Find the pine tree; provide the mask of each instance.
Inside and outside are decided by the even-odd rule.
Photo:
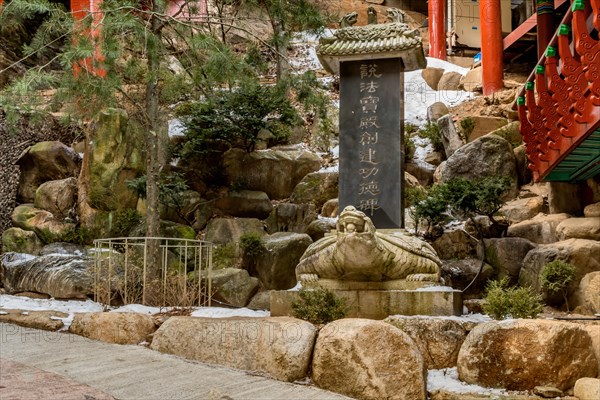
[[[49,61],[28,69],[23,77],[8,85],[0,94],[0,107],[7,113],[7,119],[14,122],[24,113],[30,118],[48,113],[58,107],[71,118],[82,123],[93,121],[101,111],[109,107],[125,108],[145,131],[147,191],[146,237],[159,237],[159,178],[165,162],[160,158],[161,136],[166,134],[168,107],[180,100],[209,94],[223,85],[231,86],[239,76],[253,76],[241,59],[222,43],[203,31],[204,27],[191,20],[179,20],[166,14],[166,1],[103,0],[100,12],[76,16],[66,10],[63,5],[45,0],[12,0],[4,5],[0,19],[0,37],[4,28],[22,23],[35,14],[45,16],[44,21],[25,50],[25,58],[51,57]],[[176,73],[168,66],[174,62],[179,63],[183,71]],[[193,1],[184,1],[180,13],[187,7],[193,7]],[[79,208],[80,216],[84,221],[89,210]],[[80,192],[79,204],[85,204],[85,192]],[[154,252],[158,253],[158,243],[154,243]],[[86,179],[84,170],[79,180]]]

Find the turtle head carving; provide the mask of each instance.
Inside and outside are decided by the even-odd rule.
[[[353,206],[347,206],[340,215],[337,224],[337,231],[341,233],[375,233],[375,227],[370,218],[367,217],[363,212],[359,211]]]
[[[340,20],[340,28],[343,28],[350,27],[357,23],[358,19],[358,13],[356,12],[351,12],[347,14]]]

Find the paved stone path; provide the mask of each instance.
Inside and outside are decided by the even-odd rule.
[[[0,323],[0,358],[17,364],[1,362],[0,371],[0,399],[47,399],[54,392],[61,399],[105,399],[108,394],[119,400],[134,399],[146,400],[178,399],[226,400],[235,399],[280,399],[284,400],[303,399],[348,399],[342,396],[308,386],[290,384],[222,367],[193,362],[153,351],[141,346],[116,345],[93,341],[76,335],[38,330]],[[33,373],[36,379],[25,379],[23,373]],[[86,390],[95,391],[88,396],[80,397]],[[70,395],[61,397],[65,390],[71,390]]]

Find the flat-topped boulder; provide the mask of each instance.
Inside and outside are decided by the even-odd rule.
[[[161,325],[154,335],[151,346],[154,350],[202,362],[223,365],[233,368],[264,373],[276,379],[290,382],[305,378],[308,374],[308,370],[317,331],[315,327],[308,322],[293,318],[282,317],[276,318],[229,318],[225,319],[184,317],[171,317]]]
[[[595,377],[599,371],[590,336],[582,327],[576,324],[546,320],[520,320],[496,321],[480,324],[470,332],[459,353],[458,360],[459,379],[465,382],[482,386],[515,390],[531,390],[538,386],[551,386],[563,390],[571,389],[578,379],[584,377]]]

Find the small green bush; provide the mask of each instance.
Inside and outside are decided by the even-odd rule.
[[[240,240],[240,247],[242,250],[244,258],[254,258],[260,256],[265,250],[262,238],[258,233],[254,232],[249,232],[241,235]]]
[[[567,311],[569,310],[569,306],[567,298],[568,292],[568,287],[571,282],[573,282],[576,276],[576,270],[575,266],[569,263],[558,260],[555,260],[545,265],[540,276],[542,287],[552,294],[556,294],[560,293],[562,295],[566,305]]]
[[[475,123],[474,119],[470,117],[466,117],[460,121],[460,125],[459,134],[465,141],[468,141],[468,139],[475,127]]]
[[[236,259],[236,249],[234,243],[228,243],[230,244],[216,246],[214,247],[213,256],[213,269],[220,269],[232,267],[237,264]]]
[[[311,289],[303,289],[298,292],[298,299],[292,302],[292,309],[295,317],[308,321],[314,324],[325,324],[335,320],[343,318],[347,312],[345,299],[338,297],[331,291],[323,288]]]
[[[441,132],[437,123],[429,122],[418,131],[418,135],[423,138],[427,138],[431,141],[432,145],[436,151],[442,151],[443,149],[442,136]]]
[[[409,136],[405,134],[403,139],[404,149],[405,161],[407,161],[413,159],[416,149],[415,143],[411,140]]]
[[[67,230],[61,239],[65,242],[80,245],[91,245],[95,239],[99,237],[97,230],[87,228],[82,226],[78,226]],[[50,243],[50,241],[44,243]]]
[[[543,309],[541,296],[532,292],[530,288],[518,287],[510,287],[507,277],[500,280],[490,282],[487,287],[485,299],[486,303],[483,307],[484,311],[492,318],[498,320],[509,318],[535,318]]]
[[[111,229],[110,234],[113,237],[124,237],[128,236],[130,231],[140,223],[142,218],[140,214],[137,210],[131,209],[126,209],[117,211],[113,215],[113,220]]]
[[[404,131],[406,135],[409,135],[418,131],[418,126],[409,122],[405,122],[404,125]]]

